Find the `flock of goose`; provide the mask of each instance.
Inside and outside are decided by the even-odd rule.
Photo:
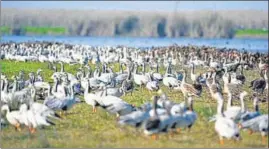
[[[264,138],[268,135],[268,114],[262,114],[259,110],[260,99],[257,95],[268,94],[268,56],[260,53],[240,52],[235,49],[217,49],[212,47],[180,46],[175,45],[167,47],[153,47],[149,50],[142,50],[122,46],[114,47],[94,47],[82,45],[74,45],[59,43],[41,42],[25,43],[1,43],[0,55],[1,59],[22,62],[34,61],[48,64],[48,68],[54,71],[51,78],[54,82],[48,82],[43,78],[41,69],[30,73],[27,78],[23,70],[11,77],[12,81],[5,74],[1,73],[1,111],[4,115],[1,119],[1,126],[6,121],[21,132],[21,125],[28,127],[31,133],[35,133],[37,127],[56,125],[53,120],[59,120],[74,104],[84,101],[92,107],[94,113],[99,106],[111,114],[115,114],[120,125],[128,125],[142,130],[145,135],[149,135],[154,139],[158,139],[158,134],[179,132],[182,128],[192,128],[198,116],[193,107],[194,99],[201,97],[202,92],[207,92],[217,103],[217,114],[211,117],[209,121],[215,121],[215,130],[219,137],[220,143],[224,144],[223,138],[240,140],[240,129],[247,129],[253,132],[260,132],[264,143],[268,141]],[[152,103],[147,102],[138,107],[127,102],[121,98],[127,94],[131,94],[137,86],[150,92],[158,92],[152,98]],[[253,99],[254,110],[247,110],[244,103],[244,97],[250,93],[243,90],[243,86],[247,83],[248,77],[244,75],[243,70],[251,70],[257,70],[261,77],[251,81],[249,85]],[[167,96],[160,88],[161,83],[171,90],[181,91],[184,97],[183,102],[177,103]],[[65,71],[64,64],[79,64],[82,66],[73,74]],[[113,72],[113,65],[119,62],[120,72]],[[239,97],[241,106],[236,106],[231,103]],[[187,82],[187,69],[191,69],[190,77],[191,83]],[[224,107],[224,99],[226,93],[228,100],[226,111]],[[203,69],[203,73],[196,73],[196,67]],[[165,74],[160,73],[160,68],[166,68]],[[58,62],[61,66],[60,72],[56,66]],[[94,64],[95,68],[89,66],[88,63]],[[43,103],[37,102],[37,99],[43,100]],[[80,100],[81,95],[84,100]]]

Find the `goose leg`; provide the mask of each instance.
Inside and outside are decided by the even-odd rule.
[[[118,112],[116,115],[116,120],[118,121],[120,118],[120,114]]]
[[[262,136],[262,143],[265,144],[266,144],[268,140],[267,141],[266,136]]]
[[[153,134],[152,136],[151,134],[151,139],[156,140],[158,139],[158,135],[157,134]]]
[[[95,113],[97,112],[97,108],[95,107],[93,107],[92,112]]]
[[[180,133],[182,131],[180,130],[182,129],[178,128],[176,129],[177,133]]]
[[[238,126],[239,130],[240,129],[242,128],[242,124],[239,123]]]
[[[249,130],[249,135],[252,135],[253,133],[253,132],[250,128]]]
[[[32,129],[30,125],[28,128],[30,133],[31,133]]]
[[[220,144],[223,145],[224,145],[224,142],[223,137],[220,136]]]
[[[30,132],[31,132],[31,134],[35,133],[36,131],[35,127],[34,129],[33,127]]]
[[[18,122],[15,126],[16,130],[20,132],[21,131],[20,124]]]
[[[63,116],[63,112],[61,110],[60,113],[59,113],[61,117]]]
[[[174,136],[174,131],[171,131],[170,135],[169,135],[172,139]]]

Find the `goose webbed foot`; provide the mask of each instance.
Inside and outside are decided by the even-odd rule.
[[[36,130],[35,128],[31,128],[30,133],[33,134],[37,131]]]
[[[262,136],[262,142],[263,144],[267,144],[268,142],[268,138],[267,140],[266,136]]]
[[[152,136],[151,134],[151,139],[153,140],[157,140],[158,139],[158,135],[157,134],[153,134]]]
[[[96,113],[97,112],[97,108],[95,106],[92,110],[93,113]]]
[[[221,138],[219,143],[221,144],[219,145],[224,145],[224,141],[223,138]]]
[[[173,138],[175,134],[174,130],[173,132],[172,130],[169,135],[171,139],[172,138]]]
[[[178,127],[176,130],[177,133],[180,133],[181,131],[180,127],[179,129]]]
[[[252,136],[253,132],[250,128],[248,132],[250,136],[251,134]]]
[[[18,122],[15,126],[15,130],[19,131],[20,133],[21,131],[20,124]]]

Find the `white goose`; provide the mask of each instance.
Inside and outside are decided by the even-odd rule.
[[[24,124],[29,127],[29,129],[31,133],[35,133],[36,132],[36,128],[39,126],[46,126],[55,125],[54,123],[50,121],[44,116],[43,117],[40,113],[36,113],[30,108],[29,110],[26,104],[22,104],[24,105],[21,105],[20,110]]]
[[[153,75],[151,72],[149,75],[148,73],[148,77],[151,79],[147,82],[146,87],[149,91],[155,91],[159,90],[160,87],[159,86],[158,82],[153,79]]]
[[[178,82],[177,78],[174,77],[169,74],[169,65],[166,70],[165,76],[163,78],[163,84],[171,89],[175,87],[178,87],[179,85],[179,80]]]
[[[19,111],[10,111],[10,109],[6,103],[5,106],[4,104],[1,108],[1,111],[6,111],[6,118],[9,123],[14,126],[16,130],[21,131],[20,124],[21,126],[21,116]]]
[[[226,111],[224,113],[225,117],[228,118],[232,119],[233,120],[239,120],[242,114],[244,114],[246,111],[245,112],[244,96],[248,95],[247,94],[247,92],[245,91],[241,93],[240,96],[241,107],[236,106],[232,106],[232,96],[230,95],[228,95],[228,102]]]
[[[117,118],[119,118],[119,116],[125,115],[130,113],[134,111],[135,111],[135,107],[132,105],[131,105],[123,100],[119,98],[114,96],[108,95],[109,96],[104,96],[99,98],[96,100],[99,105],[110,113],[112,114],[116,114]]]
[[[92,110],[94,113],[97,112],[97,108],[96,107],[98,106],[98,102],[97,101],[99,97],[100,99],[100,96],[93,93],[89,93],[89,88],[90,88],[88,80],[85,85],[87,86],[84,91],[84,99],[87,104],[91,105],[93,109]]]
[[[218,109],[222,109],[221,112],[222,113],[217,113],[215,125],[215,130],[218,134],[220,142],[220,144],[224,145],[224,138],[230,139],[234,138],[233,139],[239,140],[240,138],[239,128],[238,127],[234,121],[229,118],[225,117],[223,111],[223,101],[218,103]]]
[[[134,70],[134,72],[133,76],[135,84],[140,85],[138,86],[142,87],[142,85],[146,85],[149,81],[148,75],[147,77],[145,74],[139,74],[137,73],[138,65],[136,64]],[[145,72],[145,63],[143,63],[143,69]]]

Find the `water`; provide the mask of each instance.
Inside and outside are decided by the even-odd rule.
[[[155,46],[168,46],[173,44],[184,45],[190,45],[188,44],[194,45],[203,46],[201,45],[212,46],[222,48],[226,47],[229,48],[235,48],[241,50],[245,49],[249,51],[256,52],[256,51],[263,52],[268,52],[268,39],[262,39],[248,38],[244,39],[240,38],[234,39],[212,39],[190,38],[151,38],[129,37],[81,37],[59,36],[2,36],[2,42],[15,41],[15,42],[38,41],[54,41],[75,44],[84,44],[94,46],[114,46],[121,45],[134,47],[141,48],[145,48]]]

